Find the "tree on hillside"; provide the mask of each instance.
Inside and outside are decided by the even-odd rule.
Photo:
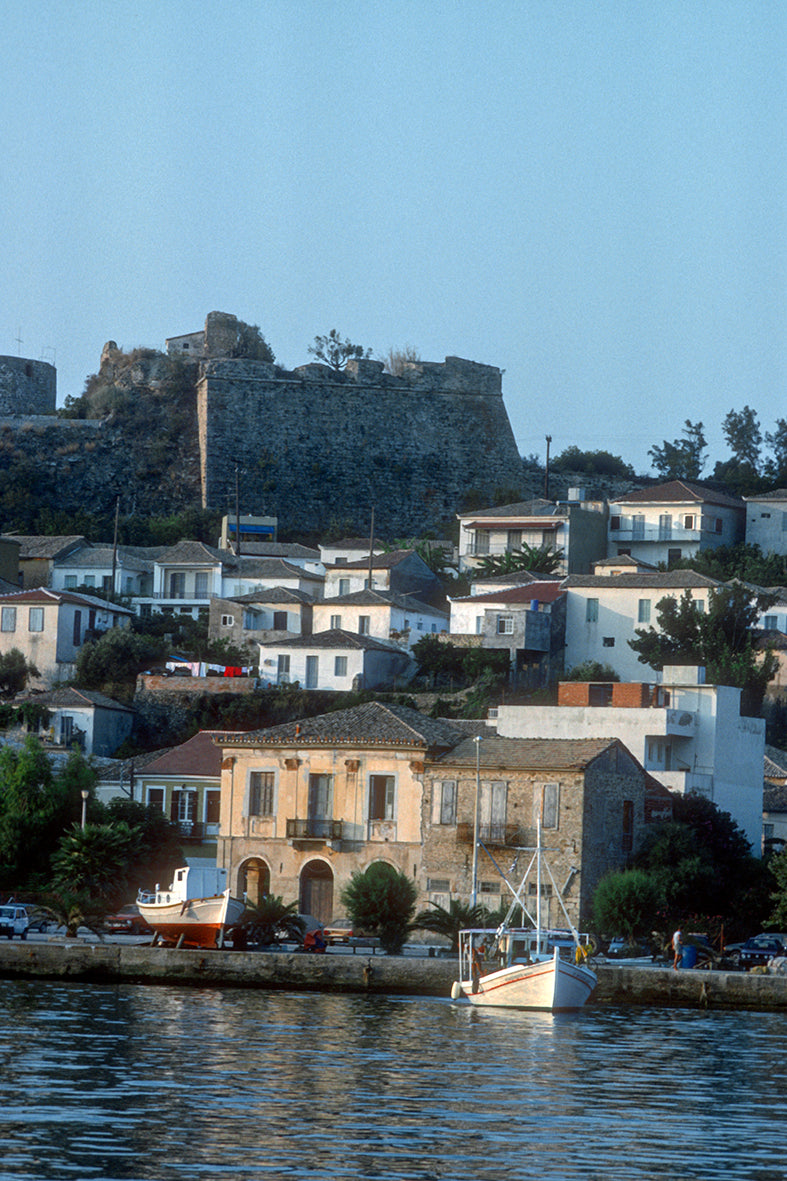
[[[765,465],[765,472],[769,479],[780,482],[787,480],[787,420],[783,418],[778,418],[775,424],[775,431],[765,433],[765,440],[772,453]]]
[[[503,575],[520,571],[526,571],[533,574],[551,575],[558,571],[564,557],[564,551],[553,547],[547,543],[535,548],[523,542],[519,549],[507,551],[499,555],[485,555],[479,562],[472,573],[474,578],[484,578]]]
[[[260,328],[256,325],[250,325],[242,321],[238,321],[238,329],[237,340],[232,353],[232,357],[249,359],[273,363],[275,359],[274,353],[262,335]]]
[[[662,446],[655,445],[647,451],[653,462],[653,466],[661,477],[668,480],[679,479],[698,479],[705,462],[706,439],[702,422],[693,423],[687,418],[683,432],[684,438],[670,442],[664,440]]]
[[[14,648],[0,656],[0,698],[12,698],[24,690],[30,677],[39,677],[38,669],[32,663],[28,663],[20,649]]]
[[[595,682],[600,683],[619,682],[620,678],[617,672],[608,664],[589,659],[573,667],[562,676],[561,680],[576,682]]]
[[[762,587],[778,586],[787,584],[787,555],[772,553],[764,554],[757,544],[741,542],[731,546],[718,546],[670,563],[670,569],[690,569],[721,582],[726,582],[735,579]]]
[[[746,404],[741,411],[730,410],[723,420],[722,432],[738,466],[747,466],[757,473],[759,468],[762,434],[756,412]]]
[[[336,372],[344,369],[348,361],[356,359],[363,359],[371,356],[371,349],[365,349],[361,346],[354,344],[347,338],[342,341],[337,330],[333,329],[326,335],[319,335],[315,337],[314,344],[309,346],[308,351],[318,361],[327,365]]]
[[[616,456],[605,450],[585,451],[574,445],[570,445],[552,460],[550,465],[553,471],[585,474],[591,476],[607,476],[633,479],[635,474],[633,468],[622,460],[621,456]],[[537,457],[531,456],[530,461],[535,459],[537,464]]]
[[[407,371],[407,365],[420,362],[421,358],[417,349],[409,344],[399,348],[391,347],[381,359],[384,364],[384,372],[396,376],[400,376]]]
[[[638,655],[639,661],[659,670],[666,664],[694,663],[705,667],[709,683],[734,686],[742,689],[741,712],[749,716],[758,716],[767,685],[775,674],[779,663],[772,652],[758,653],[752,631],[761,613],[768,610],[775,601],[775,596],[764,592],[755,592],[740,583],[712,588],[709,593],[707,613],[699,611],[690,591],[686,590],[680,599],[665,597],[656,605],[658,628],[636,629],[636,638],[628,643]]]

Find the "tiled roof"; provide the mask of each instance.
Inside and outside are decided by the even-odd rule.
[[[765,783],[763,790],[763,811],[771,813],[787,812],[787,786],[781,785],[772,785]]]
[[[52,559],[81,543],[87,545],[86,539],[80,535],[49,536],[4,534],[4,539],[15,541],[20,544],[19,560],[42,559]]]
[[[83,690],[70,687],[61,687],[45,693],[37,693],[33,695],[25,695],[25,698],[47,707],[56,709],[69,708],[81,708],[92,707],[132,713],[132,709],[97,691]]]
[[[514,503],[456,515],[461,521],[473,520],[485,520],[489,518],[499,518],[565,515],[556,503],[542,498],[536,498],[529,501]]]
[[[185,742],[162,753],[155,759],[147,764],[144,770],[145,775],[180,776],[199,776],[219,779],[221,774],[221,747],[216,743],[231,732],[202,730]]]
[[[373,555],[373,569],[379,569],[390,568],[397,565],[405,559],[414,555],[418,556],[413,549],[402,549]],[[368,555],[365,559],[360,559],[330,566],[330,570],[340,572],[346,570],[359,569],[368,569],[369,561]]]
[[[135,613],[127,608],[100,598],[71,591],[58,591],[41,587],[22,591],[18,590],[7,594],[0,595],[0,599],[7,605],[11,605],[31,603],[36,605],[59,604],[64,602],[101,609],[106,609],[117,614],[133,615]]]
[[[297,558],[320,561],[320,554],[318,550],[309,548],[298,543],[288,543],[257,541],[241,541],[241,561],[247,557]]]
[[[645,571],[657,571],[657,566],[629,555],[620,555],[616,557],[611,557],[593,562],[593,569],[624,566]]]
[[[226,745],[293,745],[358,744],[380,746],[420,747],[435,750],[447,749],[462,740],[462,735],[452,723],[428,717],[409,707],[370,702],[360,706],[243,734],[234,734]]]
[[[769,744],[766,744],[765,751],[765,777],[782,778],[787,778],[787,752]]]
[[[321,600],[320,606],[348,605],[369,606],[395,606],[407,611],[444,615],[447,619],[448,613],[415,599],[411,596],[384,590],[369,590],[368,588],[347,594],[328,598]]]
[[[481,595],[467,596],[450,600],[456,603],[504,603],[508,604],[525,603],[535,601],[551,603],[566,592],[561,583],[555,580],[548,581],[537,581],[521,586],[513,587],[497,591],[489,591]]]
[[[743,496],[743,500],[748,503],[754,503],[762,501],[774,501],[778,502],[787,501],[787,489],[782,488],[780,489],[772,490],[768,492]]]
[[[560,768],[582,769],[610,747],[621,745],[618,739],[602,738],[558,739],[494,737],[483,737],[480,746],[480,767],[485,770],[504,769],[515,769],[552,770]],[[449,753],[442,755],[440,761],[445,763],[475,766],[477,757],[474,738],[466,737]]]
[[[55,560],[55,564],[60,568],[72,567],[77,568],[110,568],[113,563],[114,546],[107,546],[89,545]],[[117,563],[121,568],[131,570],[152,571],[154,559],[151,555],[145,559],[136,554],[128,552],[122,545],[117,548]]]
[[[684,503],[688,502],[712,504],[742,509],[745,507],[742,499],[703,485],[698,483],[680,480],[674,480],[657,485],[632,491],[614,499],[614,504],[669,503]]]
[[[330,629],[325,631],[303,636],[260,642],[260,648],[285,649],[352,649],[377,650],[402,654],[403,649],[397,645],[380,640],[368,635],[363,635],[340,629]]]
[[[595,587],[612,589],[619,588],[663,589],[710,588],[723,585],[722,583],[691,570],[676,570],[667,572],[612,575],[571,575],[566,578],[563,585],[569,590],[574,588]]]
[[[537,574],[533,574],[525,570],[520,570],[505,575],[491,576],[484,578],[478,578],[473,580],[473,588],[480,588],[485,586],[520,585],[535,581],[544,581],[544,577]],[[563,575],[550,580],[558,582],[562,581]]]
[[[223,551],[198,541],[183,539],[163,551],[158,558],[159,564],[186,564],[215,565],[224,561],[230,556],[228,551]]]
[[[254,604],[267,605],[281,603],[310,604],[314,602],[313,596],[299,589],[283,587],[264,588],[236,596],[226,596],[220,601],[250,605]]]
[[[297,578],[314,582],[323,583],[322,575],[293,564],[281,558],[266,558],[238,559],[224,551],[226,556],[223,564],[226,573],[238,578],[263,578],[267,579],[286,578]]]

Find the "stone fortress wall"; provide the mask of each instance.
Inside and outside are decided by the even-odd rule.
[[[51,363],[12,356],[0,356],[0,415],[5,416],[53,414],[56,407],[56,369]]]

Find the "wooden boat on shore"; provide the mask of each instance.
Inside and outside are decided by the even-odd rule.
[[[188,947],[211,948],[223,946],[226,932],[238,923],[245,909],[244,902],[231,896],[227,883],[227,870],[222,868],[195,868],[186,866],[176,870],[172,885],[164,891],[157,886],[154,892],[139,891],[137,903],[140,913],[155,933],[154,940]]]
[[[571,922],[560,892],[543,854],[539,824],[537,844],[518,889],[505,879],[514,897],[505,919],[498,929],[466,929],[459,933],[459,980],[454,982],[451,992],[452,1000],[465,1000],[476,1006],[534,1009],[557,1012],[576,1010],[583,1006],[597,985],[596,975],[586,964],[590,949],[588,938],[579,934]],[[563,931],[543,929],[541,921],[542,872],[546,869],[554,895],[559,901],[568,929]],[[524,902],[525,888],[532,872],[535,872],[536,916],[531,916]],[[511,922],[517,908],[532,926],[528,927],[512,927]]]

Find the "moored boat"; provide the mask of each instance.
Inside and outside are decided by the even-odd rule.
[[[469,1001],[472,1005],[557,1011],[581,1009],[594,990],[598,978],[585,962],[592,950],[587,936],[581,936],[572,923],[541,846],[541,829],[538,825],[538,844],[517,890],[505,879],[514,897],[505,919],[498,929],[466,929],[459,933],[459,980],[454,982],[451,993],[452,999]],[[543,929],[541,922],[542,873],[544,868],[549,877],[553,896],[557,898],[568,926],[564,931]],[[532,872],[535,876],[536,916],[530,915],[524,901],[525,889]],[[511,921],[518,908],[533,926],[512,928]]]
[[[137,902],[140,913],[161,942],[175,943],[180,946],[205,948],[222,947],[226,932],[238,923],[245,909],[244,902],[231,896],[227,883],[227,870],[222,868],[196,868],[187,866],[176,870],[171,887],[162,891],[157,885],[155,892],[140,891]]]

